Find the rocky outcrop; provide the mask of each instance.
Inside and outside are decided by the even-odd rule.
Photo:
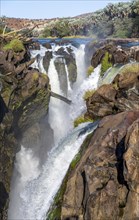
[[[121,219],[125,220],[136,219],[139,217],[138,210],[138,188],[139,184],[138,179],[138,147],[139,143],[138,128],[138,122],[139,112],[135,111],[123,112],[116,115],[107,116],[102,119],[89,144],[88,148],[74,171],[72,171],[68,179],[61,212],[61,220],[69,219],[90,220],[94,219],[99,220],[107,219],[111,220],[116,219]]]
[[[129,62],[129,57],[128,53],[124,50],[118,47],[111,44],[108,44],[104,46],[97,50],[94,54],[91,61],[91,64],[94,68],[98,66],[98,64],[100,64],[102,60],[105,55],[106,52],[108,52],[111,57],[111,62],[114,64],[120,63],[124,64]]]
[[[133,45],[138,43],[138,39],[136,38],[113,38],[106,38],[108,39],[96,41],[94,40],[88,43],[85,48],[85,60],[87,65],[88,65],[89,67],[90,63],[95,67],[100,63],[106,51],[112,56],[112,60],[113,64],[116,63],[124,63],[128,62],[128,60],[132,58],[138,61],[138,46],[132,46]],[[130,45],[131,44],[131,47]]]
[[[51,51],[52,47],[50,43],[44,43],[43,46],[44,47],[47,49],[50,49]]]
[[[64,58],[60,57],[56,57],[55,62],[54,60],[55,67],[57,71],[59,79],[60,85],[60,87],[64,95],[67,96],[68,82],[67,83],[68,78],[67,80],[67,75],[65,67],[65,62]]]
[[[129,64],[120,69],[119,74],[116,76],[111,84],[105,84],[99,87],[86,102],[87,106],[87,111],[86,116],[95,119],[101,119],[97,128],[93,134],[90,135],[91,139],[85,149],[86,149],[81,158],[73,170],[69,170],[65,178],[65,185],[60,212],[61,212],[61,220],[94,220],[108,220],[134,220],[139,218],[138,206],[139,196],[139,160],[138,162],[139,152],[138,148],[139,144],[139,67],[138,62],[134,64]],[[84,150],[84,143],[80,148]]]
[[[70,47],[66,49],[68,50],[66,52],[62,46],[61,48],[57,50],[56,55],[60,55],[61,57],[65,59],[65,62],[67,66],[68,72],[68,77],[71,84],[71,87],[75,81],[76,83],[77,75],[77,70],[76,61],[74,56],[73,51]]]
[[[20,149],[21,142],[25,144],[25,139],[27,139],[27,135],[30,134],[30,139],[33,132],[33,127],[38,124],[38,128],[41,121],[41,119],[45,117],[47,114],[50,96],[49,80],[47,76],[28,66],[32,63],[32,60],[30,61],[26,51],[16,54],[11,50],[6,52],[2,51],[0,52],[2,55],[0,59],[1,74],[0,77],[1,86],[0,97],[0,194],[1,201],[0,204],[0,219],[7,219],[7,214],[8,200],[10,188],[10,184],[13,168],[14,161],[16,152]]]
[[[43,58],[43,66],[47,74],[48,73],[49,63],[50,65],[50,60],[51,60],[53,56],[52,57],[52,52],[51,51],[47,51],[46,50],[45,55]]]
[[[99,88],[94,93],[91,97],[87,99],[87,113],[90,117],[95,118],[101,117],[112,114],[115,114],[119,112],[132,110],[133,109],[139,110],[139,65],[137,64],[131,64],[132,68],[137,70],[134,73],[128,72],[129,65],[122,70],[127,69],[125,73],[118,74],[110,85],[103,85]]]
[[[134,46],[130,48],[130,54],[131,58],[132,58],[137,61],[139,62],[139,46]]]
[[[40,43],[36,41],[35,42],[33,41],[28,45],[29,49],[34,50],[40,50]]]

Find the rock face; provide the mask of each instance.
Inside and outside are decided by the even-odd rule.
[[[134,46],[130,48],[131,57],[135,60],[139,62],[139,46]]]
[[[127,52],[126,52],[122,49],[118,47],[111,44],[108,44],[104,46],[97,50],[94,54],[91,61],[91,64],[94,68],[98,66],[98,64],[100,64],[106,52],[108,52],[109,53],[111,57],[111,61],[113,64],[120,63],[124,64],[128,62],[129,62],[129,56]]]
[[[60,85],[60,87],[64,95],[67,96],[68,82],[67,83],[68,78],[67,80],[67,75],[65,67],[65,63],[64,60],[65,62],[64,58],[58,57],[57,56],[54,62],[55,66],[55,67],[57,71],[59,79]]]
[[[73,51],[71,48],[67,48],[67,51],[63,50],[65,49],[61,47],[56,53],[58,55],[64,58],[65,60],[66,66],[67,64],[68,73],[68,77],[71,84],[71,87],[75,81],[76,83],[77,75],[77,70],[76,61],[74,56]]]
[[[139,153],[139,65],[138,63],[125,65],[120,71],[111,84],[103,85],[98,88],[86,102],[87,107],[87,111],[86,115],[94,119],[101,119],[97,128],[93,134],[85,152],[73,170],[68,172],[64,192],[61,209],[61,220],[107,220],[134,220],[139,219],[138,203],[139,199],[139,159],[138,161]]]
[[[6,52],[0,51],[2,55],[0,58],[1,75],[0,76],[1,87],[0,96],[0,200],[0,219],[7,219],[7,214],[8,200],[10,188],[10,182],[12,174],[15,154],[20,147],[21,142],[24,144],[28,134],[33,134],[33,128],[41,123],[41,119],[46,116],[48,109],[50,95],[49,80],[47,76],[39,72],[35,69],[29,67],[33,60],[29,60],[29,54],[27,57],[27,51],[22,52],[17,54],[11,50]]]
[[[139,217],[138,208],[138,188],[139,184],[138,179],[138,158],[139,154],[138,149],[139,144],[138,127],[139,126],[137,118],[139,117],[139,112],[135,111],[125,112],[115,115],[107,116],[101,120],[97,129],[93,135],[87,150],[74,171],[70,175],[64,196],[61,214],[61,219],[80,219],[90,220],[94,219],[99,220],[107,219],[111,220],[116,219],[136,219]]]
[[[139,65],[137,64],[132,64],[132,68],[136,68],[136,70],[134,73],[128,72],[125,74],[118,74],[113,81],[114,82],[110,85],[103,85],[99,88],[94,93],[91,97],[87,99],[87,115],[91,116],[92,118],[96,118],[101,117],[112,114],[115,114],[119,112],[126,111],[134,109],[139,110]]]
[[[51,51],[52,47],[50,43],[44,43],[43,45],[46,49],[50,49]]]
[[[49,67],[50,61],[52,58],[52,52],[50,51],[46,51],[45,56],[43,58],[43,65],[46,72],[48,73],[48,69]]]
[[[134,59],[137,61],[139,60],[138,55],[138,46],[133,46],[131,47],[127,45],[135,43],[135,44],[139,41],[136,39],[130,38],[124,39],[120,38],[110,39],[112,38],[108,38],[104,40],[102,40],[89,42],[86,46],[85,49],[85,57],[86,63],[89,67],[91,61],[91,64],[95,67],[100,63],[106,51],[112,56],[112,60],[113,64],[116,63],[127,63],[129,59],[133,58]]]

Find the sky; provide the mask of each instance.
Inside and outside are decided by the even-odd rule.
[[[26,18],[37,19],[63,17],[70,17],[78,15],[85,13],[91,12],[104,8],[108,3],[127,2],[132,1],[130,0],[110,0],[112,1],[106,0],[61,0],[63,1],[55,0],[0,0],[0,16],[14,17],[19,18]]]

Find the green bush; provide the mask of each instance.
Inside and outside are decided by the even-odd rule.
[[[93,71],[94,71],[94,67],[93,66],[89,66],[87,70],[87,76],[90,76]]]
[[[74,120],[74,127],[76,127],[80,124],[86,122],[93,122],[93,119],[86,117],[83,116],[85,115],[82,115],[78,117]]]
[[[110,60],[111,60],[111,55],[107,52],[106,52],[101,62],[102,66],[101,64],[101,76],[103,76],[106,71],[111,67],[112,67],[112,64]]]
[[[42,34],[42,37],[47,37],[51,36],[51,28],[49,27],[45,27]]]
[[[86,91],[83,97],[84,100],[86,100],[94,94],[95,90],[89,90],[87,91]]]
[[[25,49],[23,44],[21,40],[17,39],[14,39],[9,42],[11,43],[6,44],[3,48],[4,50],[8,50],[11,49],[15,52],[20,52],[24,50]]]

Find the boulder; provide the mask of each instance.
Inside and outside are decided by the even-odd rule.
[[[50,43],[44,43],[43,46],[44,47],[47,49],[50,49],[51,51],[52,47]]]
[[[138,110],[139,108],[139,94],[138,96],[139,90],[139,65],[137,64],[132,64],[133,69],[137,70],[132,72],[128,71],[128,67],[131,67],[131,65],[129,65],[125,66],[126,73],[125,71],[124,73],[124,69],[120,71],[123,71],[123,73],[117,75],[114,79],[111,85],[103,85],[96,90],[91,97],[87,99],[86,103],[87,107],[87,114],[85,114],[95,119],[96,118],[101,117],[112,114],[116,114],[116,113],[124,111],[128,111],[134,109]]]

